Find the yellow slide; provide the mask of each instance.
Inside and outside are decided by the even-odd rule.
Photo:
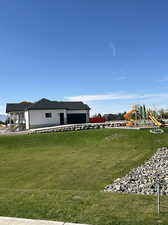
[[[149,115],[148,115],[150,120],[157,126],[160,127],[162,126],[162,122],[161,124],[150,112]]]

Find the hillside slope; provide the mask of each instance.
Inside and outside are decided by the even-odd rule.
[[[94,130],[74,132],[56,133],[16,136],[12,136],[0,137],[0,211],[0,215],[7,216],[18,216],[32,218],[51,219],[85,223],[99,225],[122,224],[136,225],[145,224],[155,224],[157,217],[155,214],[155,196],[143,196],[102,193],[103,188],[113,180],[124,175],[131,169],[141,164],[150,157],[160,146],[168,146],[168,133],[157,135],[152,134],[147,130],[102,129],[100,130]],[[168,218],[167,214],[163,213],[162,218],[163,225]],[[164,197],[162,197],[164,206],[168,203],[168,199]],[[168,209],[164,208],[164,211]]]

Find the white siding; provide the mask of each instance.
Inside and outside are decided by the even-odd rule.
[[[30,127],[38,127],[54,125],[60,125],[60,113],[64,113],[64,118],[65,116],[65,110],[29,110],[30,122]],[[52,117],[50,118],[46,118],[45,115],[47,113],[51,113],[52,115]]]
[[[29,115],[28,111],[25,111],[25,117],[26,125],[26,129],[29,129]]]
[[[67,124],[67,114],[76,113],[86,113],[86,122],[90,121],[89,120],[89,110],[75,110],[58,109],[54,110],[30,110],[25,112],[26,128],[26,129],[42,127],[56,125],[60,125],[60,113],[64,113],[64,124]],[[51,113],[52,115],[52,117],[50,118],[46,118],[45,114],[47,113]]]

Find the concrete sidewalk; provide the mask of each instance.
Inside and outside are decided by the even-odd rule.
[[[26,219],[21,218],[5,217],[0,217],[0,225],[88,225],[86,224],[69,223],[52,221],[42,220]]]

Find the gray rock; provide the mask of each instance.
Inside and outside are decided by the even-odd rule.
[[[159,148],[157,152],[147,161],[142,165],[139,167],[133,169],[124,177],[115,179],[112,184],[106,186],[104,189],[105,192],[120,192],[133,193],[150,195],[151,194],[156,194],[156,185],[159,180],[160,184],[160,191],[161,195],[168,195],[168,148],[166,147],[161,147],[163,148]]]

